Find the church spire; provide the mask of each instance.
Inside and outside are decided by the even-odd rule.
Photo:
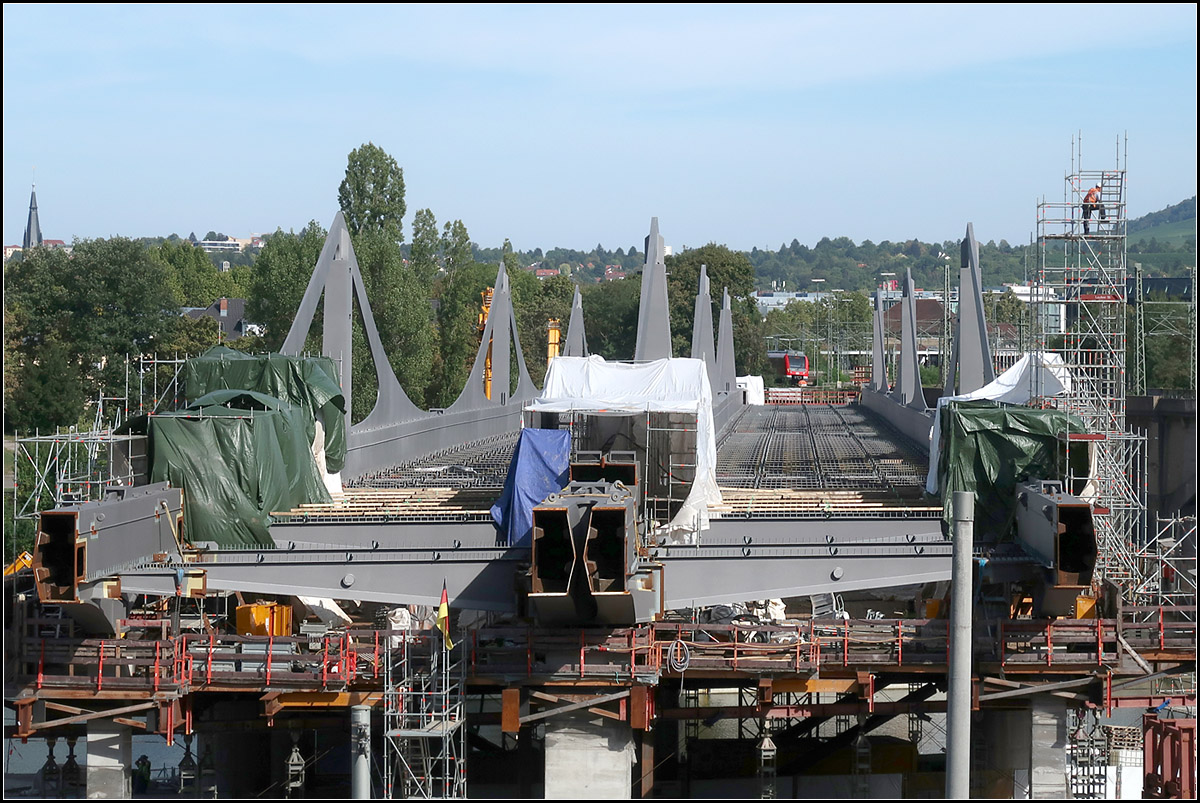
[[[24,235],[22,249],[26,250],[43,244],[43,237],[40,229],[36,196],[35,186],[31,193],[31,197],[27,224]]]

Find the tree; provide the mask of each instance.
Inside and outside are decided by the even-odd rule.
[[[431,283],[438,271],[441,252],[441,243],[436,221],[430,209],[423,209],[416,212],[413,223],[413,239],[410,251],[410,263],[415,274],[425,282]]]
[[[206,307],[222,296],[222,282],[218,271],[206,252],[186,241],[173,242],[169,240],[148,250],[150,257],[167,268],[170,278],[172,294],[180,306]]]
[[[345,216],[350,230],[354,235],[371,229],[385,231],[390,238],[398,242],[403,241],[402,220],[406,212],[403,172],[394,159],[382,149],[369,142],[349,153],[345,177],[338,189],[338,203]]]
[[[124,383],[123,356],[155,351],[171,336],[177,323],[179,307],[171,288],[169,269],[149,256],[144,244],[125,238],[76,241],[70,256],[62,249],[31,248],[24,259],[8,266],[5,305],[23,334],[12,355],[22,365],[18,382],[32,398],[45,398],[49,395],[30,385],[57,382],[47,365],[58,365],[64,373],[74,372],[81,382],[85,399],[94,398],[101,388],[113,389]],[[63,400],[75,403],[75,397],[63,390]],[[69,368],[62,368],[64,353]]]
[[[434,337],[429,283],[419,276],[411,264],[405,265],[398,245],[385,229],[366,230],[353,238],[355,252],[383,349],[393,370],[409,398],[419,405],[424,404],[431,377]],[[354,365],[352,421],[364,418],[374,405],[377,389],[377,378],[363,328],[361,310],[354,320]]]
[[[264,342],[268,350],[278,350],[285,340],[314,269],[319,259],[326,235],[324,228],[314,220],[299,233],[278,231],[268,239],[257,259],[248,295],[246,312],[248,319],[265,327]],[[311,329],[318,331],[321,311],[319,306]],[[316,353],[320,352],[319,340],[314,340],[309,347]]]
[[[447,263],[447,273],[438,280],[434,295],[438,302],[437,316],[438,346],[441,368],[433,377],[428,396],[430,405],[436,407],[447,407],[455,401],[466,383],[479,343],[478,321],[481,308],[481,293],[494,283],[496,267],[472,262],[464,264]]]
[[[733,251],[726,246],[711,243],[667,258],[669,300],[671,311],[671,327],[675,356],[690,356],[695,301],[701,265],[706,265],[713,305],[714,333],[718,336],[721,297],[723,288],[728,288],[731,300],[737,370],[740,374],[761,373],[766,366],[761,317],[754,302],[754,269],[745,253]]]
[[[470,266],[474,261],[469,235],[465,226],[460,219],[452,222],[448,221],[444,224],[441,247],[445,270],[450,271],[457,268]]]
[[[22,378],[6,409],[8,422],[15,432],[53,432],[57,426],[68,426],[77,423],[85,402],[78,364],[74,363],[69,349],[55,339],[48,339],[35,348],[24,367]]]

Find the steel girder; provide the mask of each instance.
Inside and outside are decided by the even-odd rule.
[[[204,575],[204,586],[210,590],[295,594],[398,604],[438,604],[443,580],[455,607],[500,611],[516,610],[518,580],[531,560],[528,547],[495,547],[495,531],[490,524],[363,523],[348,526],[313,523],[280,527],[279,549],[208,550],[192,562],[148,564],[121,573],[123,592],[174,595],[179,572]],[[937,522],[926,520],[724,520],[715,520],[698,545],[661,547],[657,550],[666,609],[775,597],[887,587],[949,579],[951,546],[942,536]]]

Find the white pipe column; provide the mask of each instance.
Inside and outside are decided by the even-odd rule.
[[[973,537],[974,493],[957,491],[953,499],[954,520],[952,572],[952,595],[950,615],[950,645],[949,684],[947,698],[947,742],[946,799],[967,799],[970,793],[971,703],[972,658]]]
[[[350,708],[351,725],[350,732],[351,758],[351,799],[371,799],[370,755],[371,747],[371,706],[355,705]]]

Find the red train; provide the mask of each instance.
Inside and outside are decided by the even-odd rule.
[[[768,351],[767,356],[770,363],[778,374],[786,377],[790,382],[799,386],[806,386],[809,381],[809,362],[807,356],[801,352],[786,350],[784,351]]]

